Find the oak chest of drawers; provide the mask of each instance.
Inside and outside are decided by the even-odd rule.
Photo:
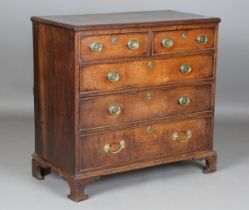
[[[83,193],[86,184],[101,176],[178,161],[190,159],[197,160],[205,160],[204,172],[212,172],[216,170],[216,154],[213,148],[213,126],[215,95],[215,78],[217,58],[217,43],[219,18],[212,18],[190,14],[171,11],[153,11],[109,14],[39,17],[32,17],[33,25],[34,49],[34,90],[35,112],[35,151],[32,161],[33,177],[41,179],[49,173],[51,168],[56,171],[68,182],[70,189],[69,198],[75,201],[85,200],[87,196]]]

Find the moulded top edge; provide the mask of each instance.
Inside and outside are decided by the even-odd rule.
[[[32,21],[41,22],[47,24],[63,27],[75,30],[81,30],[96,29],[110,27],[116,28],[119,27],[134,27],[139,25],[144,26],[166,25],[181,24],[209,23],[218,23],[221,21],[220,18],[212,17],[208,17],[200,15],[193,14],[174,11],[168,10],[162,11],[151,11],[137,12],[115,13],[95,14],[73,15],[51,16],[38,16],[30,18]]]

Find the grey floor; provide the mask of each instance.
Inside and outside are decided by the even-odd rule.
[[[216,173],[208,175],[202,174],[199,163],[195,163],[188,161],[140,170],[103,178],[96,182],[89,185],[86,190],[91,196],[89,200],[79,203],[74,203],[66,198],[69,189],[66,183],[55,173],[50,174],[44,181],[37,181],[31,177],[31,166],[30,162],[34,147],[33,120],[28,118],[19,119],[11,118],[0,119],[0,210],[26,210],[33,209],[37,210],[52,209],[58,209],[62,210],[66,209],[103,210],[122,210],[133,209],[150,210],[154,209],[159,210],[189,210],[249,210],[249,123],[244,123],[224,124],[220,123],[216,124],[215,135],[215,147],[219,155],[219,168]]]

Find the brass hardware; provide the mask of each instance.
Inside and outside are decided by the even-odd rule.
[[[135,50],[139,48],[140,46],[140,42],[137,40],[130,40],[129,42],[128,40],[127,47],[131,50]]]
[[[150,69],[154,68],[154,61],[149,61],[147,66],[149,70]]]
[[[197,38],[197,42],[201,45],[203,45],[207,43],[208,42],[208,38],[207,35],[203,34],[199,35]]]
[[[187,34],[188,33],[184,32],[182,34],[182,40],[187,40]]]
[[[95,42],[93,43],[89,46],[90,50],[94,52],[98,52],[102,51],[103,47],[104,47],[102,43],[98,42]]]
[[[150,91],[148,91],[147,94],[147,98],[148,100],[152,100],[153,96],[152,92]]]
[[[119,142],[118,147],[116,150],[112,150],[112,145],[108,144],[105,144],[104,146],[104,150],[106,153],[110,153],[114,154],[118,153],[123,149],[125,148],[125,139],[124,141],[123,139]]]
[[[180,105],[181,105],[185,106],[190,104],[191,101],[189,97],[187,96],[184,96],[180,97],[178,101]]]
[[[109,114],[113,116],[118,115],[121,113],[121,107],[117,105],[113,105],[115,106],[110,106],[108,110]]]
[[[151,134],[152,132],[152,127],[150,126],[148,126],[147,129],[146,129],[148,134]]]
[[[189,74],[192,70],[192,66],[189,64],[183,64],[182,66],[181,64],[180,71],[182,74]]]
[[[179,133],[178,132],[174,132],[172,137],[174,138],[172,139],[180,143],[186,143],[192,136],[192,132],[193,131],[189,130],[184,134],[184,139],[181,139]]]
[[[161,43],[162,43],[163,47],[168,48],[169,48],[173,47],[174,43],[174,41],[170,38],[166,38],[164,39],[163,39]]]
[[[112,42],[113,45],[117,45],[118,43],[118,39],[115,37],[113,37]]]
[[[120,78],[120,76],[118,72],[109,72],[107,75],[108,80],[112,82],[117,82]]]

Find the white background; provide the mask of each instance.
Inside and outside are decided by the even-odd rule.
[[[219,16],[222,20],[220,27],[219,44],[218,80],[217,89],[217,118],[225,120],[238,119],[249,119],[249,28],[248,22],[249,20],[249,14],[248,10],[249,6],[248,1],[242,0],[190,0],[186,1],[168,0],[139,0],[141,1],[130,0],[45,0],[39,1],[33,0],[1,0],[0,9],[0,111],[0,115],[16,114],[27,115],[32,115],[33,111],[33,98],[32,94],[33,78],[32,35],[32,30],[30,16],[43,15],[75,14],[131,11],[154,10],[161,10],[168,9],[189,12],[211,16]]]

